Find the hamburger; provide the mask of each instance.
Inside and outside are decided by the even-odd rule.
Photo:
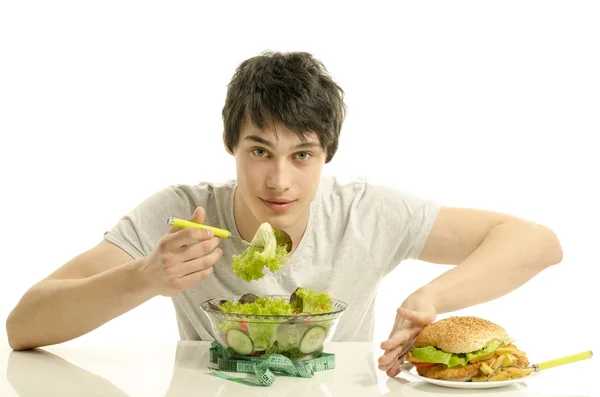
[[[535,368],[528,368],[529,364],[526,354],[515,346],[504,329],[500,326],[492,322],[481,318],[469,316],[456,316],[440,320],[426,326],[417,337],[414,347],[407,355],[407,361],[414,365],[419,375],[435,379],[468,382],[496,381],[507,380],[524,377],[532,373]]]

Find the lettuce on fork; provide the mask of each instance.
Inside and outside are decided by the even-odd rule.
[[[266,266],[270,271],[274,273],[282,268],[289,258],[288,253],[288,246],[289,242],[284,240],[281,234],[276,232],[269,223],[265,223],[260,226],[253,239],[250,246],[240,255],[233,255],[232,269],[235,274],[246,281],[257,280],[265,276],[263,270]]]

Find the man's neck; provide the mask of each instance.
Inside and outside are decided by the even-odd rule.
[[[247,241],[251,241],[262,222],[256,219],[242,198],[237,187],[234,194],[234,222],[242,238]],[[284,229],[291,237],[293,245],[292,253],[296,249],[302,238],[307,228],[309,215],[309,211],[308,210],[298,218],[295,223],[289,227]]]

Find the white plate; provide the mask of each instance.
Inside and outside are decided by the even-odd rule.
[[[506,386],[517,383],[525,383],[527,378],[533,375],[533,374],[526,377],[503,381],[479,382],[463,382],[434,379],[421,376],[416,372],[416,368],[401,367],[401,372],[413,378],[429,383],[445,387],[467,389],[479,389],[496,388]]]

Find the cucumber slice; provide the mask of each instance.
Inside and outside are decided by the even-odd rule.
[[[326,331],[322,326],[315,325],[307,330],[302,337],[299,347],[300,352],[306,354],[311,353],[317,350],[322,346],[326,336]]]
[[[281,350],[288,350],[298,346],[299,342],[307,329],[306,325],[300,323],[290,322],[288,323],[281,323],[278,327],[276,334],[276,338],[278,345]]]
[[[236,353],[242,355],[248,355],[252,353],[254,346],[252,339],[244,332],[235,328],[231,328],[227,333],[226,337],[227,345]]]

